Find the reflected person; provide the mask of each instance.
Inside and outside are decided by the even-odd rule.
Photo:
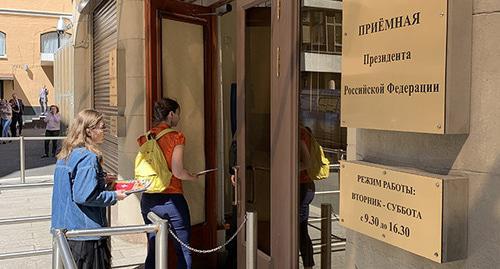
[[[310,151],[312,136],[311,132],[306,127],[300,126],[299,129],[300,133],[299,148],[299,187],[300,194],[299,199],[299,249],[301,254],[304,267],[306,269],[312,268],[314,264],[313,250],[312,241],[309,235],[308,229],[309,209],[309,204],[313,201],[315,192],[315,185],[313,180],[309,175],[307,170],[311,164],[311,153]]]

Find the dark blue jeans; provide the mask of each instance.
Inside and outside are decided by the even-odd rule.
[[[185,243],[189,244],[190,242],[191,229],[189,208],[183,194],[153,194],[143,193],[141,201],[141,212],[145,223],[148,224],[152,223],[147,218],[147,214],[152,211],[160,217],[168,220],[170,229]],[[173,240],[178,260],[177,267],[179,269],[191,269],[192,262],[191,251],[184,247],[174,239]],[[155,269],[155,233],[148,233],[148,250],[145,265],[145,269]]]
[[[299,224],[300,228],[299,235],[300,233],[299,246],[300,252],[302,257],[303,265],[306,267],[310,267],[314,266],[313,250],[312,241],[309,235],[308,230],[309,206],[312,201],[313,201],[315,192],[315,186],[313,181],[308,183],[300,183],[300,196],[299,219]]]
[[[1,135],[1,137],[9,137],[9,129],[11,122],[11,120],[9,119],[1,119],[0,129],[2,130]]]

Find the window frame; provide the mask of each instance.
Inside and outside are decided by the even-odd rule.
[[[2,54],[0,54],[0,58],[6,58],[7,56],[7,34],[5,32],[1,31],[0,32],[0,37],[1,39],[3,33],[4,43],[4,47],[3,49],[4,53]]]
[[[59,33],[61,32],[55,31],[47,31],[49,32],[40,33],[40,53],[55,53],[58,49],[62,47],[64,43],[65,37],[68,37],[68,41],[69,39],[70,41],[72,34],[65,32]],[[50,34],[55,34],[57,39],[57,47],[55,51],[51,52],[47,52],[43,51],[43,37]]]
[[[303,52],[319,53],[333,55],[341,55],[342,51],[342,42],[341,37],[337,38],[338,35],[342,36],[342,11],[335,9],[308,8],[300,12],[301,16],[302,16],[300,20],[302,29],[306,28],[308,29],[307,38],[303,35],[301,39],[302,46],[306,46]]]

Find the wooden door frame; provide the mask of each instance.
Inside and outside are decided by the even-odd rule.
[[[271,101],[271,235],[271,263],[273,268],[298,268],[298,204],[299,200],[298,187],[298,91],[300,75],[299,17],[300,1],[276,0],[271,0]],[[237,121],[240,126],[237,130],[237,141],[245,141],[245,43],[245,12],[249,8],[263,2],[263,0],[236,0],[237,22],[237,71],[238,94],[237,109]],[[238,162],[241,168],[238,176],[243,179],[239,184],[240,201],[238,205],[238,211],[245,210],[245,166],[245,143],[238,143]],[[238,234],[238,268],[244,268],[245,251],[243,247],[245,239],[245,234]],[[243,219],[238,213],[238,223],[242,223]]]
[[[299,198],[298,166],[299,162],[298,152],[299,130],[298,118],[299,104],[298,90],[300,78],[299,11],[301,1],[273,0],[274,6],[280,5],[280,10],[273,12],[274,21],[272,32],[272,56],[273,62],[272,71],[271,114],[271,148],[273,153],[271,160],[271,192],[273,196],[271,203],[271,212],[279,212],[278,216],[273,216],[271,227],[271,234],[276,237],[271,241],[272,258],[274,268],[288,268],[293,269],[298,268],[299,262],[298,258],[299,216],[298,212]]]
[[[145,44],[146,80],[146,106],[147,128],[152,127],[152,110],[154,102],[162,97],[162,47],[161,20],[165,18],[202,25],[204,34],[204,100],[204,109],[212,113],[205,113],[205,126],[211,128],[205,128],[205,137],[204,142],[206,158],[206,167],[217,167],[217,143],[216,122],[217,118],[216,95],[216,76],[217,58],[216,18],[212,16],[193,16],[197,14],[203,14],[213,12],[212,8],[193,5],[171,0],[145,0]],[[194,248],[214,248],[217,244],[217,197],[216,174],[212,173],[205,175],[205,222],[194,226],[192,230],[191,243]],[[214,269],[216,262],[216,255],[210,255],[208,259],[211,264],[206,267]]]

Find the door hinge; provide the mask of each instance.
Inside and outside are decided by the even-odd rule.
[[[280,47],[277,47],[276,54],[276,77],[280,77]]]
[[[278,20],[280,19],[281,11],[281,0],[277,0],[277,15],[276,13],[277,17],[277,21]]]

